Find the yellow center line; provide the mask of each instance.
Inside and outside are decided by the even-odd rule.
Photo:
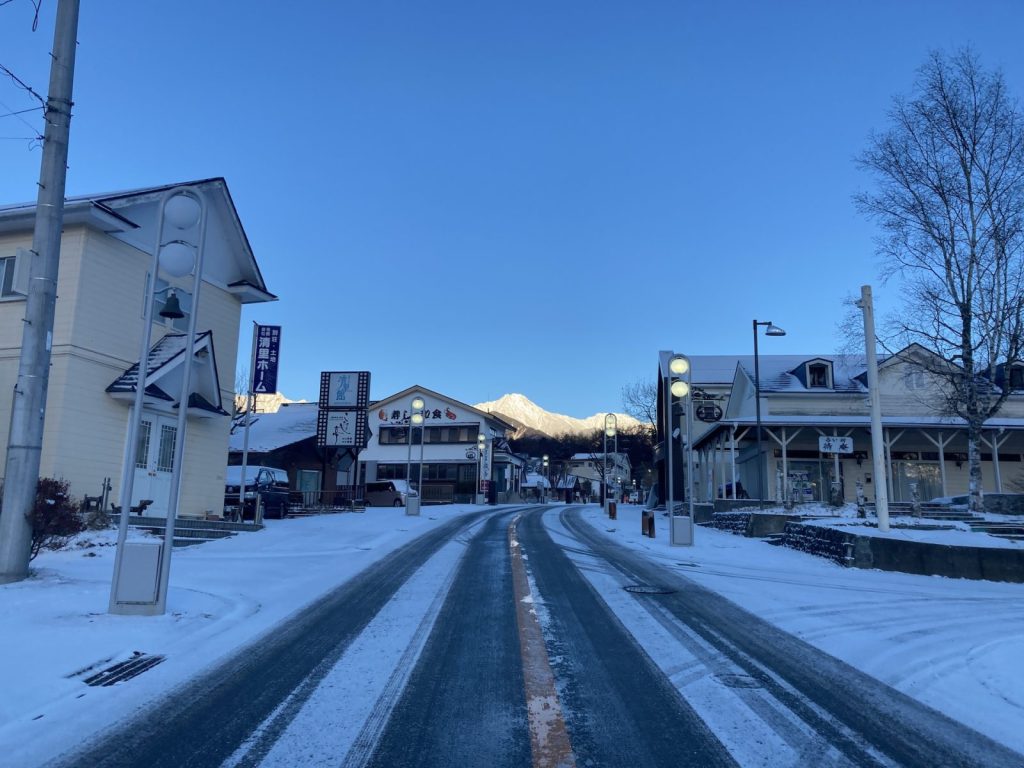
[[[533,607],[533,599],[519,543],[516,537],[517,514],[510,525],[508,531],[514,593],[524,678],[524,686],[534,768],[575,768],[575,761],[555,685],[538,617]]]

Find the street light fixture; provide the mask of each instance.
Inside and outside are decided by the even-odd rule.
[[[414,425],[418,426],[422,424],[423,420],[422,411],[425,405],[424,401],[421,397],[417,396],[411,401],[410,408],[410,416],[407,431],[407,467],[406,478],[410,491],[412,487],[411,464],[411,452],[413,429]],[[419,482],[417,482],[417,491],[419,491]],[[421,430],[421,447],[422,445],[422,428]]]
[[[605,419],[604,450],[604,470],[602,476],[602,506],[606,514],[608,514],[608,463],[607,438],[611,437],[615,438],[615,449],[617,452],[617,419],[614,413],[607,413]]]
[[[482,497],[483,495],[482,485],[483,479],[482,474],[484,454],[486,447],[486,437],[483,433],[479,433],[477,440],[478,466],[478,474],[477,487],[475,496],[475,500],[479,499],[476,503],[483,503]]]
[[[669,362],[669,384],[666,395],[666,440],[667,484],[667,509],[670,519],[674,514],[674,477],[672,465],[672,453],[673,416],[672,397],[680,399],[687,398],[692,390],[692,373],[689,358],[683,355],[674,355]],[[686,437],[687,441],[688,461],[686,480],[689,491],[686,495],[689,500],[691,518],[693,513],[692,473],[692,448],[690,444],[689,400],[687,402]],[[686,376],[685,380],[676,377]]]
[[[121,510],[109,607],[111,614],[159,615],[165,613],[174,531],[179,502],[191,380],[193,350],[203,267],[207,219],[206,201],[199,190],[188,186],[167,190],[159,200],[157,211],[157,235],[146,286],[142,333],[134,399],[129,418],[119,494]],[[174,278],[192,274],[192,304],[185,340],[182,380],[180,390],[164,541],[155,561],[148,554],[140,560],[133,556],[130,568],[124,568],[128,522],[131,507],[138,436],[140,429],[148,369],[157,276],[162,271]],[[156,584],[153,597],[135,591],[140,577],[149,580],[148,568],[155,566],[157,572],[150,584]],[[183,317],[176,295],[171,294],[160,314],[166,317]],[[164,243],[164,235],[168,225],[186,234]],[[193,237],[194,242],[184,241],[183,236]]]
[[[758,488],[759,507],[763,509],[765,492],[764,483],[764,462],[761,418],[760,399],[759,357],[758,348],[758,326],[766,326],[765,335],[774,337],[785,336],[786,331],[769,321],[760,321],[753,319],[752,324],[754,347],[755,389],[755,402],[757,454]]]
[[[542,458],[542,465],[545,484],[542,491],[542,501],[546,502],[547,490],[550,485],[549,476],[549,456],[545,453]]]

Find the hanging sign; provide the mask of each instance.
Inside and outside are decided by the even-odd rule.
[[[721,407],[713,403],[705,402],[697,406],[696,411],[697,419],[703,422],[716,422],[722,419],[723,413]]]
[[[854,452],[852,437],[819,436],[819,451],[822,453],[828,453],[849,454]]]
[[[277,383],[281,330],[281,326],[256,325],[254,339],[255,348],[252,381],[252,392],[256,394],[271,394],[277,392]]]

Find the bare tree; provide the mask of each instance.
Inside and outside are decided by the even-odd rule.
[[[973,51],[964,50],[951,57],[935,51],[920,70],[912,99],[896,98],[890,114],[892,125],[886,133],[874,134],[857,164],[876,178],[877,190],[855,197],[859,210],[878,223],[884,233],[878,242],[883,280],[899,277],[905,305],[886,327],[887,342],[917,343],[937,354],[914,358],[939,383],[942,410],[963,418],[967,426],[971,509],[981,509],[980,443],[984,423],[998,412],[1011,390],[999,375],[1021,359],[1024,294],[1024,121],[999,72],[984,71]]]
[[[642,378],[622,387],[622,397],[624,410],[630,416],[652,427],[656,426],[657,410],[656,406],[657,398],[657,384],[655,380]]]
[[[236,416],[245,413],[249,408],[250,404],[250,400],[248,392],[249,388],[249,375],[248,368],[243,367],[239,367],[236,372],[234,387],[234,413]]]

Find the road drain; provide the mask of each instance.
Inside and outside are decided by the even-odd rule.
[[[96,687],[101,686],[111,686],[137,676],[160,663],[166,658],[161,655],[151,655],[136,651],[130,659],[115,664],[84,679],[85,684]]]
[[[754,678],[750,676],[741,674],[720,674],[715,676],[721,683],[728,687],[733,688],[751,689],[762,687],[760,683]]]
[[[628,592],[636,594],[660,595],[673,594],[675,590],[667,587],[651,585],[628,585],[623,588]]]

